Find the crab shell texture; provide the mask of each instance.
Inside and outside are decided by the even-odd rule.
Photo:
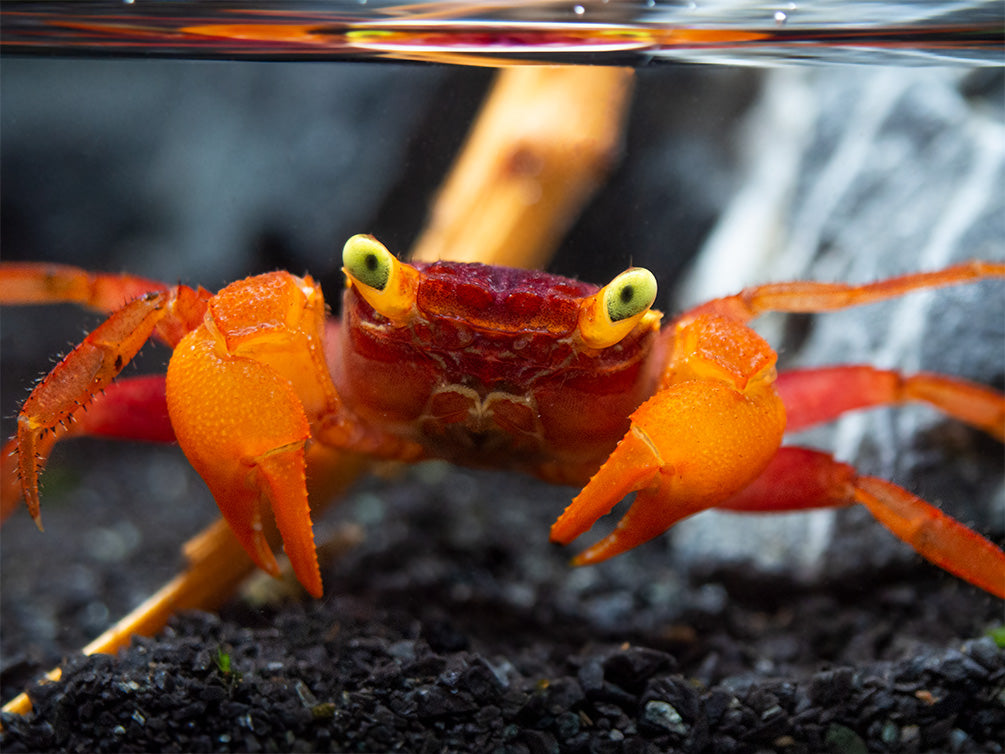
[[[556,483],[584,485],[628,430],[630,413],[656,391],[663,361],[658,312],[648,311],[622,340],[603,348],[591,347],[582,338],[580,323],[585,300],[598,293],[598,286],[547,273],[468,263],[436,262],[401,266],[417,270],[414,305],[409,313],[395,321],[377,312],[359,292],[361,286],[349,276],[344,298],[340,355],[329,363],[338,395],[363,423],[419,444],[432,456],[464,465],[522,470]]]

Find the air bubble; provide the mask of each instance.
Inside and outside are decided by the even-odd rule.
[[[776,11],[774,15],[774,20],[776,25],[780,26],[784,25],[787,21],[787,14],[783,11]]]
[[[585,14],[585,10],[584,6],[580,5],[575,5],[573,9],[575,14],[581,16]]]

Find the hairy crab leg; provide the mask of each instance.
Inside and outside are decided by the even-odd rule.
[[[1005,553],[982,536],[919,497],[888,481],[870,476],[860,476],[851,465],[837,461],[830,454],[802,447],[783,447],[754,482],[737,494],[721,502],[716,508],[749,513],[782,512],[860,504],[865,505],[876,519],[930,562],[996,596],[1005,599]]]
[[[111,381],[152,334],[172,345],[201,317],[207,292],[180,286],[173,290],[161,283],[133,275],[88,272],[72,266],[47,263],[5,263],[0,270],[0,305],[74,303],[112,315],[40,382],[21,409],[16,437],[4,446],[0,463],[0,521],[6,518],[23,495],[38,525],[37,477],[57,440],[76,435],[96,435],[167,441],[174,439],[164,409],[163,378],[153,378],[161,384],[159,397],[156,382],[119,385]],[[104,399],[100,390],[110,393],[110,399]],[[25,452],[17,454],[17,447],[25,447]]]
[[[43,462],[47,459],[55,442],[75,436],[88,436],[167,443],[176,440],[168,415],[165,392],[165,379],[162,374],[115,381],[108,385],[103,392],[93,396],[85,411],[74,412],[72,422],[57,425],[36,441],[35,453]],[[13,437],[0,452],[0,521],[5,520],[21,500],[21,480],[18,468],[17,437]]]
[[[713,300],[698,306],[686,314],[682,318],[710,312],[718,313],[740,322],[748,322],[765,312],[814,313],[833,311],[898,298],[914,291],[965,284],[991,278],[1005,277],[1005,263],[970,261],[936,271],[904,275],[876,282],[858,285],[841,283],[803,282],[775,283],[750,287],[737,294]]]
[[[169,288],[162,283],[137,276],[125,274],[92,273],[72,266],[47,263],[6,263],[0,273],[0,303],[7,305],[63,302],[74,303],[107,313],[114,312],[126,303],[146,293],[165,291]]]
[[[205,308],[205,302],[194,290],[180,286],[175,289],[146,293],[134,299],[113,313],[74,349],[38,384],[24,404],[18,417],[17,436],[18,471],[22,492],[31,515],[39,525],[38,475],[52,446],[57,428],[69,424],[89,403],[93,395],[107,387],[139,350],[162,321],[169,320],[169,329],[173,332],[200,318]]]

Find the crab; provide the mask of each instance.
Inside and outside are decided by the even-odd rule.
[[[321,289],[311,278],[278,271],[237,281],[215,294],[198,288],[43,264],[0,266],[0,290],[5,303],[73,300],[112,313],[39,383],[19,413],[16,435],[4,450],[4,508],[21,496],[39,523],[38,479],[55,441],[72,433],[176,442],[207,485],[235,536],[255,564],[273,575],[280,571],[267,536],[270,509],[295,574],[310,595],[324,591],[312,531],[307,479],[320,489],[326,472],[369,458],[413,462],[437,458],[468,466],[511,469],[582,489],[551,528],[551,540],[568,545],[633,491],[635,500],[614,530],[573,559],[579,565],[598,563],[657,537],[684,518],[710,508],[753,513],[862,504],[885,526],[934,564],[999,597],[1005,598],[1005,556],[998,546],[891,481],[863,475],[823,451],[781,444],[785,433],[835,418],[850,409],[920,400],[1001,440],[1005,438],[1005,396],[982,386],[938,374],[910,374],[858,365],[776,372],[776,353],[748,324],[764,311],[817,312],[862,305],[924,289],[1005,276],[1005,264],[978,262],[861,285],[802,282],[763,285],[702,304],[661,327],[662,314],[652,308],[658,284],[650,271],[631,267],[602,288],[551,274],[475,263],[400,261],[372,236],[356,235],[342,249],[346,281],[341,320],[329,319]],[[165,376],[113,380],[151,336],[174,348]]]

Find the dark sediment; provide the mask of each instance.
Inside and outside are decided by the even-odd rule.
[[[844,575],[832,582],[765,578],[740,565],[727,565],[682,577],[668,569],[669,544],[657,542],[599,568],[569,570],[563,552],[545,544],[548,520],[567,492],[503,475],[451,471],[368,485],[350,500],[346,510],[371,522],[365,542],[326,569],[326,597],[258,608],[238,599],[219,616],[181,615],[156,639],[138,639],[116,658],[69,656],[64,682],[31,686],[35,714],[26,718],[5,717],[4,751],[629,751],[745,752],[1000,751],[1005,733],[1005,655],[983,631],[1001,618],[1000,603],[924,565]]]

